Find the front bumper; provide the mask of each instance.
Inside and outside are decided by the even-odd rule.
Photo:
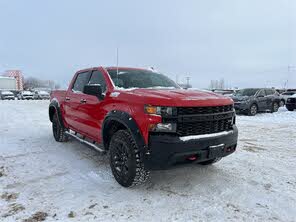
[[[234,105],[235,110],[238,112],[243,112],[248,111],[250,107],[249,103],[243,102],[235,102]]]
[[[296,109],[296,103],[286,103],[286,108],[289,109]]]
[[[29,100],[33,100],[34,99],[33,96],[23,96],[23,99]]]
[[[3,98],[1,99],[6,100],[14,100],[16,98],[13,96],[3,96]]]
[[[204,135],[195,140],[193,135],[192,139],[185,139],[181,137],[167,135],[150,135],[149,141],[149,145],[148,150],[144,156],[144,164],[146,169],[151,170],[158,170],[165,169],[181,164],[202,162],[217,157],[223,157],[228,155],[232,153],[236,150],[238,135],[238,131],[236,126],[234,125],[232,131],[226,131],[225,133],[217,134],[212,134]],[[213,156],[212,148],[216,148],[220,149],[219,152],[215,152]]]

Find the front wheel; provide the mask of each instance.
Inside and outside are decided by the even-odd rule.
[[[270,111],[274,112],[277,112],[279,108],[279,104],[276,102],[274,102],[272,106],[272,110]]]
[[[55,112],[53,116],[52,123],[52,129],[54,137],[57,142],[66,142],[68,141],[68,137],[65,133],[66,129],[63,127],[59,121],[58,116],[59,115]]]
[[[110,152],[110,164],[113,175],[119,184],[125,187],[129,187],[141,184],[145,182],[149,177],[149,171],[146,170],[140,156],[140,152],[138,147],[134,139],[130,133],[126,130],[119,130],[113,135],[111,139],[109,148]]]
[[[256,104],[252,104],[248,112],[248,115],[253,116],[255,116],[257,114],[258,110],[258,108]]]
[[[290,111],[294,111],[295,110],[291,108],[287,108],[289,112]]]

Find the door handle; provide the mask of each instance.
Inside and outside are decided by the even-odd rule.
[[[80,103],[85,104],[87,102],[86,99],[82,99],[81,98]]]
[[[70,99],[71,98],[67,97],[66,96],[65,101],[70,101]]]

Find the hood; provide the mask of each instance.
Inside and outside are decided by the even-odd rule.
[[[189,107],[196,106],[212,106],[229,105],[233,103],[231,98],[220,95],[207,91],[196,90],[192,91],[180,89],[169,89],[171,90],[163,89],[127,89],[125,90],[118,90],[119,94],[123,94],[122,97],[125,95],[139,97],[144,104],[156,105],[163,106],[185,106]]]
[[[3,91],[1,94],[4,96],[13,96],[15,95],[11,92]]]
[[[230,97],[232,98],[234,102],[243,101],[247,100],[251,98],[251,96],[244,96],[234,95]]]

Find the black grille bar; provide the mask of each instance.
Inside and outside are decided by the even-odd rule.
[[[177,107],[177,116],[163,117],[163,122],[173,122],[177,123],[177,134],[180,136],[199,135],[215,133],[231,130],[233,125],[233,120],[234,114],[233,105],[229,105],[225,106],[221,106],[201,107]]]
[[[224,112],[233,111],[233,105],[228,105],[224,106],[218,106],[200,107],[179,107],[177,108],[178,112],[178,115],[182,115],[199,114],[205,114],[220,113]]]

